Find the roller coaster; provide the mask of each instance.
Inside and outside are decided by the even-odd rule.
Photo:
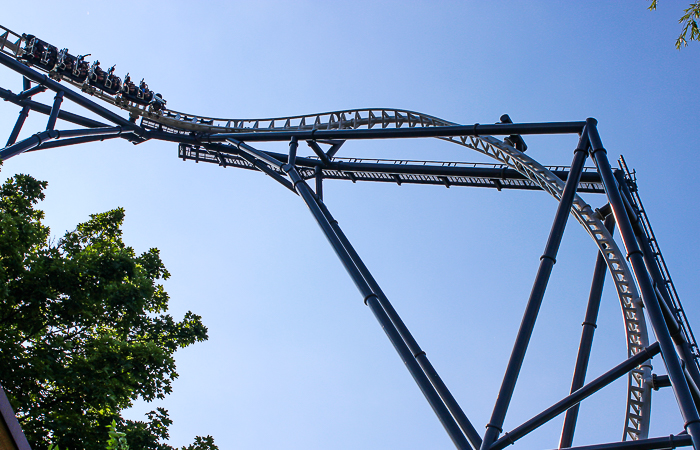
[[[355,109],[305,115],[256,119],[229,119],[208,117],[168,109],[162,96],[151,91],[143,80],[137,88],[128,74],[122,81],[113,68],[104,72],[97,61],[90,64],[86,55],[75,56],[30,34],[20,35],[0,26],[0,63],[24,77],[24,90],[18,94],[0,87],[0,97],[22,109],[5,147],[0,152],[2,160],[28,152],[120,137],[137,145],[154,139],[178,143],[178,158],[261,172],[302,198],[360,292],[363,300],[378,320],[457,449],[501,450],[560,414],[566,414],[558,448],[571,448],[580,402],[621,377],[627,376],[627,404],[621,441],[588,446],[588,450],[674,448],[688,445],[700,450],[700,372],[698,347],[637,190],[636,177],[621,157],[618,168],[612,169],[593,118],[578,122],[514,123],[504,114],[498,123],[462,125],[413,111],[394,109]],[[323,199],[324,180],[496,188],[547,191],[559,204],[494,408],[484,435],[477,431],[438,374],[329,211]],[[573,215],[599,248],[570,394],[506,434],[502,428],[569,214]],[[496,160],[491,164],[444,161],[391,160],[336,156],[349,140],[403,139],[435,137],[472,150]],[[609,271],[622,309],[628,358],[590,382],[585,381],[604,280]],[[527,155],[524,135],[575,134],[579,137],[571,166],[545,166]],[[683,418],[683,431],[673,436],[649,437],[651,391],[672,387]],[[30,111],[48,115],[47,128],[23,140],[16,141]],[[18,448],[29,448],[14,417],[4,409],[0,407]],[[256,149],[251,142],[289,142],[289,152],[285,154]],[[104,119],[107,123],[62,110],[64,98]],[[604,194],[603,206],[593,209],[577,193]],[[36,102],[31,97],[48,89],[56,93],[52,106]],[[650,359],[661,353],[667,375],[652,374]],[[55,130],[57,119],[80,126],[69,130]],[[298,155],[300,140],[310,148],[309,156]],[[612,235],[617,225],[624,245],[620,247]],[[658,340],[650,344],[648,325]],[[596,167],[584,167],[589,155]],[[114,111],[114,106],[125,113],[126,118]]]

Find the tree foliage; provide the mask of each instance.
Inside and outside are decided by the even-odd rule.
[[[700,41],[700,29],[696,20],[700,19],[700,0],[698,1],[691,3],[679,20],[679,22],[683,27],[681,32],[675,43],[676,48],[679,49],[688,45],[688,40]],[[651,3],[649,7],[650,10],[655,10],[657,7],[657,0],[651,0]]]
[[[0,378],[32,448],[42,450],[53,444],[62,449],[103,450],[109,438],[108,427],[114,420],[132,449],[169,450],[167,429],[171,422],[165,410],[160,408],[150,413],[146,422],[125,421],[119,413],[139,397],[148,401],[162,398],[172,390],[172,382],[177,376],[173,355],[177,349],[207,339],[207,330],[198,316],[188,311],[180,322],[167,314],[169,296],[158,282],[169,276],[156,248],[138,255],[122,242],[123,209],[118,208],[101,214],[95,214],[59,239],[50,239],[50,229],[42,223],[43,212],[35,208],[47,184],[26,175],[17,175],[4,183],[0,191]],[[192,449],[216,449],[212,439],[198,437]]]

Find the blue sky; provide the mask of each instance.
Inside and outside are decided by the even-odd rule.
[[[117,64],[117,74],[143,78],[178,111],[233,118],[270,117],[366,107],[393,107],[423,112],[459,123],[494,123],[504,113],[521,122],[598,119],[601,136],[612,160],[622,153],[638,174],[640,193],[692,324],[700,322],[700,308],[695,304],[700,226],[696,206],[698,151],[700,43],[679,51],[673,47],[685,1],[662,1],[654,13],[640,0],[632,2],[474,1],[239,2],[127,1],[110,4],[86,1],[14,3],[3,6],[2,25],[20,33],[32,33],[75,54],[90,53],[106,67]],[[171,445],[189,444],[195,435],[212,435],[222,449],[454,448],[300,199],[261,174],[178,160],[176,144],[152,141],[135,147],[121,139],[100,143],[27,154],[5,162],[0,177],[27,172],[50,183],[42,209],[57,236],[92,214],[121,206],[126,208],[125,241],[139,252],[157,246],[173,277],[166,282],[174,317],[191,310],[201,315],[211,334],[209,341],[177,352],[179,378],[166,401],[136,405],[126,416],[136,418],[159,405],[171,411]],[[325,201],[479,432],[488,420],[557,205],[545,192],[502,192],[464,188],[328,182],[325,186]],[[511,429],[568,393],[596,251],[581,227],[571,219],[504,428]],[[583,404],[575,445],[615,441],[622,435],[626,383],[617,382]],[[338,156],[485,162],[483,156],[440,141],[423,139],[410,141],[350,142]],[[626,357],[619,302],[607,283],[589,375],[600,374]],[[570,164],[576,139],[570,136],[528,137],[529,155],[546,165]],[[681,432],[682,425],[670,390],[653,393],[652,436]],[[556,448],[561,425],[560,417],[516,445],[524,449]],[[20,109],[0,104],[0,135],[8,136]],[[0,67],[0,86],[19,92],[22,78]],[[22,136],[43,130],[46,118],[32,113]],[[605,203],[601,196],[584,196],[596,208]],[[286,144],[262,144],[259,148],[284,151]],[[36,98],[50,104],[51,93]],[[81,112],[65,101],[65,110]]]

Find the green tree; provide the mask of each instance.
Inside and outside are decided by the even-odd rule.
[[[700,19],[700,0],[690,4],[688,8],[684,10],[684,13],[679,21],[683,28],[675,44],[676,48],[679,49],[688,45],[688,40],[700,41],[700,30],[698,26],[697,19]],[[655,10],[657,7],[657,0],[652,0],[648,10]]]
[[[42,223],[43,212],[35,208],[48,184],[26,175],[16,175],[0,187],[0,365],[0,382],[5,389],[32,448],[43,450],[53,444],[62,449],[104,450],[109,438],[108,427],[114,421],[133,449],[169,450],[167,427],[172,423],[162,407],[149,414],[147,422],[125,421],[119,413],[139,397],[148,401],[162,398],[172,390],[171,383],[177,376],[173,355],[177,349],[207,339],[207,330],[198,316],[188,311],[180,322],[166,314],[169,297],[158,281],[169,277],[156,248],[138,255],[122,242],[121,227],[125,213],[121,208],[95,215],[59,239],[50,239],[50,229]],[[191,449],[216,449],[212,439],[198,437]]]

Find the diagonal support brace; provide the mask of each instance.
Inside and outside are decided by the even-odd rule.
[[[24,100],[30,98],[34,95],[41,93],[47,90],[47,87],[43,85],[40,84],[34,87],[23,91],[18,94],[17,95],[17,99],[20,100]]]
[[[30,108],[29,106],[24,106],[20,112],[19,116],[8,139],[6,146],[10,146],[15,143],[23,125],[25,121],[28,116]]]
[[[255,166],[257,168],[293,192],[296,193],[292,184],[289,180],[285,178],[279,173],[269,167],[272,166],[281,170],[283,163],[275,158],[244,143],[233,139],[229,139],[228,142],[236,146],[239,151],[238,155]]]
[[[660,353],[660,347],[658,343],[654,343],[576,391],[521,425],[506,434],[494,443],[490,448],[492,450],[501,450],[573,406],[579,404],[580,402],[629,372],[631,370]]]
[[[58,91],[54,97],[54,101],[49,117],[46,128],[46,130],[53,130],[58,116],[63,99],[64,91]]]
[[[108,136],[119,135],[123,132],[122,127],[113,127],[84,129],[59,131],[55,130],[48,130],[34,135],[17,143],[0,150],[0,159],[5,160],[37,147],[48,140],[62,138],[90,136]]]
[[[323,202],[318,201],[321,210],[350,256],[355,265],[367,282],[372,290],[376,293],[379,301],[417,362],[434,387],[440,397],[474,448],[478,449],[482,443],[482,438],[467,417],[427,357],[426,352],[422,350],[395,309],[382,290],[340,227],[338,223]]]
[[[331,245],[363,297],[366,304],[373,313],[386,333],[391,342],[446,430],[456,447],[461,450],[472,449],[464,435],[433,386],[419,365],[384,309],[381,305],[377,295],[368,284],[360,272],[322,211],[311,189],[299,174],[295,167],[290,165],[285,165],[285,169],[293,182],[296,190],[305,202]]]

